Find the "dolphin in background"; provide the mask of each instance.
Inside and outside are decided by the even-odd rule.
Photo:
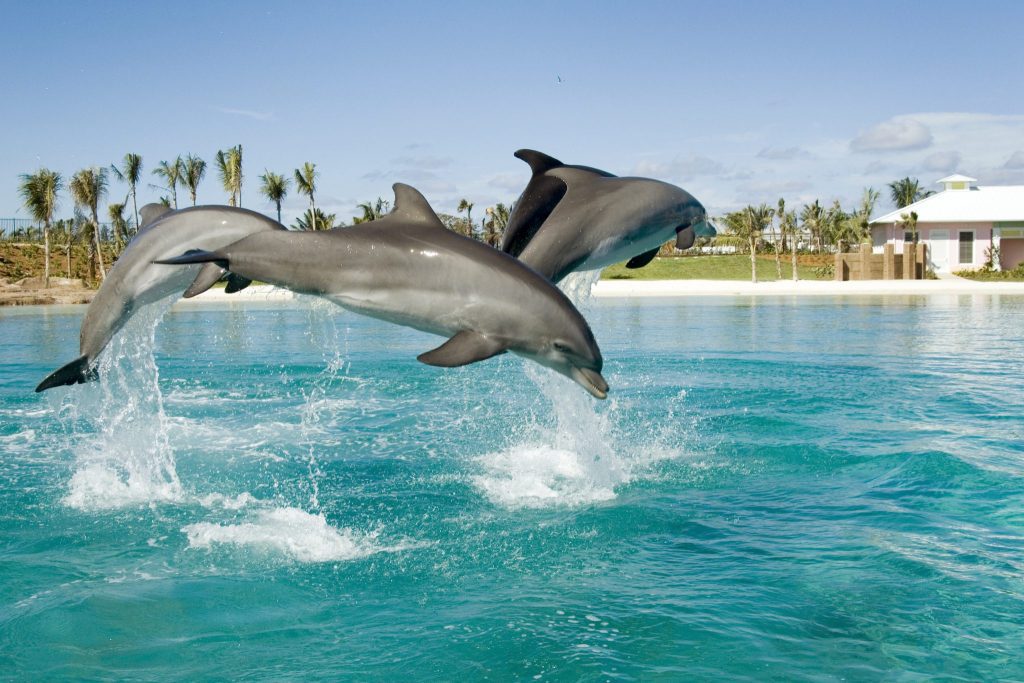
[[[175,211],[158,204],[148,204],[141,211],[143,226],[108,272],[100,288],[90,304],[82,323],[80,335],[80,356],[47,376],[36,388],[36,393],[59,386],[86,382],[95,379],[95,360],[114,336],[140,308],[173,295],[193,296],[206,290],[224,276],[225,271],[216,265],[169,268],[151,265],[154,260],[179,254],[186,249],[217,249],[254,233],[286,231],[284,227],[270,218],[246,209],[222,206],[200,206]],[[250,281],[236,277],[229,278],[227,292],[234,292],[247,287]]]
[[[443,367],[461,366],[511,351],[570,377],[598,399],[607,398],[608,385],[600,373],[604,361],[590,327],[569,299],[546,279],[516,259],[475,240],[463,237],[447,229],[418,190],[400,183],[394,185],[395,201],[392,212],[370,223],[316,232],[262,232],[212,251],[191,253],[156,262],[174,264],[213,263],[243,277],[263,281],[301,293],[321,296],[348,310],[449,338],[444,344],[417,357],[422,363]]]
[[[675,237],[677,249],[691,248],[697,236],[712,236],[716,234],[701,203],[681,188],[653,179],[616,176],[592,167],[564,164],[559,160],[535,150],[520,149],[514,155],[529,164],[533,176],[515,204],[503,236],[501,250],[519,259],[556,283],[573,271],[596,270],[626,260],[629,268],[642,268],[655,257],[661,245]]]

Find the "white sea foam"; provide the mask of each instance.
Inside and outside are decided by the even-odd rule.
[[[301,562],[334,562],[358,559],[382,552],[395,552],[418,547],[415,543],[401,543],[389,546],[380,542],[376,533],[365,534],[346,528],[338,529],[330,525],[322,514],[312,514],[294,507],[280,507],[258,512],[252,520],[240,524],[222,525],[204,522],[188,525],[181,530],[187,534],[190,547],[208,549],[217,544],[248,547],[281,554]]]
[[[180,500],[182,494],[180,485],[175,481],[150,477],[147,472],[121,472],[99,463],[82,466],[73,476],[69,485],[69,491],[63,500],[66,505],[83,510],[95,510],[110,509],[159,502],[175,502]]]
[[[574,506],[608,500],[615,497],[614,485],[621,482],[608,477],[594,461],[571,451],[561,450],[543,444],[516,446],[509,450],[482,456],[476,460],[484,468],[484,473],[473,477],[474,484],[494,503],[511,508],[525,507],[532,508],[559,505]]]

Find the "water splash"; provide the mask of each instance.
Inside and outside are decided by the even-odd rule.
[[[545,415],[522,428],[513,443],[503,450],[478,457],[475,462],[483,472],[472,477],[473,484],[489,499],[496,504],[511,508],[585,505],[615,498],[617,488],[629,483],[641,469],[656,460],[674,457],[679,453],[656,442],[644,444],[626,443],[616,437],[617,421],[621,418],[615,398],[599,403],[569,379],[534,364],[526,363],[523,369],[539,391]],[[599,277],[600,270],[570,274],[559,285],[584,315],[591,300],[592,287]]]
[[[360,533],[347,528],[337,529],[329,524],[323,514],[313,514],[294,507],[278,507],[260,511],[252,520],[238,524],[221,525],[204,522],[185,526],[182,530],[187,536],[191,548],[210,549],[215,545],[229,545],[282,554],[293,560],[310,563],[354,560],[383,552],[397,552],[421,546],[415,542],[401,542],[388,546],[379,540],[377,533]]]
[[[98,366],[100,379],[94,383],[75,388],[64,396],[58,408],[58,416],[68,435],[70,445],[76,459],[76,470],[71,478],[64,503],[72,507],[89,510],[116,508],[158,502],[173,502],[182,499],[182,489],[168,437],[168,422],[159,385],[159,376],[153,353],[156,328],[161,318],[173,303],[173,298],[146,307],[136,314],[101,354]]]

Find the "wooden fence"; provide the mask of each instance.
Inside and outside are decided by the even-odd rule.
[[[835,281],[881,279],[888,280],[899,279],[910,280],[925,279],[927,275],[927,244],[904,243],[904,254],[895,254],[894,244],[885,244],[883,254],[873,254],[871,244],[861,244],[859,252],[835,254]]]

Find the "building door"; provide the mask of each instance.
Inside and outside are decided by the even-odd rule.
[[[928,245],[928,256],[931,263],[931,268],[937,272],[947,272],[949,269],[949,230],[944,230],[932,229],[929,234]]]
[[[974,231],[959,231],[959,237],[958,264],[964,266],[969,266],[974,264],[974,239],[975,235]]]

